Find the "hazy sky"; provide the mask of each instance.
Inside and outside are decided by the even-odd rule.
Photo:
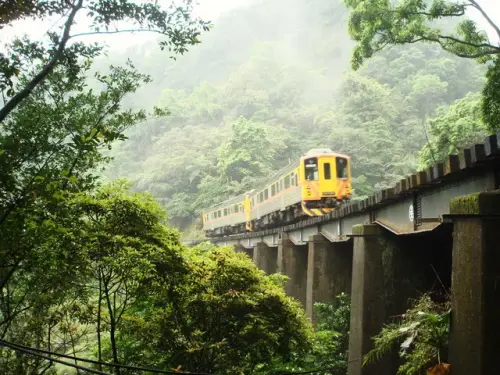
[[[49,20],[41,21],[26,20],[17,22],[11,27],[7,27],[0,31],[0,45],[10,41],[16,36],[26,34],[32,38],[37,39],[43,36],[49,29],[53,30],[57,30],[57,26],[62,25],[64,21],[59,19],[57,16]],[[197,0],[197,4],[194,11],[194,15],[205,20],[216,21],[217,18],[224,13],[238,7],[256,1],[254,0]],[[132,44],[139,44],[144,41],[157,38],[159,36],[154,34],[136,33],[138,34],[121,34],[101,36],[87,36],[85,40],[90,41],[107,42],[117,48],[124,47],[128,47]],[[86,31],[87,27],[84,17],[76,18],[77,24],[72,29],[74,33]],[[173,0],[159,0],[164,2],[169,5]]]
[[[477,0],[477,2],[486,12],[496,25],[500,27],[500,0]],[[484,18],[479,11],[473,9],[468,13],[469,17],[475,21],[483,27],[487,32],[492,42],[497,41],[500,45],[498,36],[492,27],[486,22]]]
[[[34,39],[38,39],[44,35],[48,29],[56,30],[58,25],[62,24],[64,20],[59,20],[55,19],[43,21],[22,21],[17,23],[12,27],[4,28],[0,33],[0,45],[10,41],[16,35],[21,35],[25,33]],[[207,20],[213,20],[216,26],[217,17],[224,13],[237,7],[255,2],[260,0],[198,0],[198,4],[195,9],[195,15]],[[121,34],[101,36],[86,36],[85,41],[91,41],[104,42],[114,49],[120,49],[143,43],[148,40],[158,38],[155,34],[137,33],[135,34]],[[484,9],[496,24],[500,26],[500,0],[476,0]],[[479,23],[482,28],[486,30],[492,42],[500,42],[492,27],[491,28],[477,10],[472,10],[468,15],[474,20]],[[78,32],[87,31],[87,26],[85,20],[85,16],[83,12],[77,20],[78,24],[74,26],[73,31]],[[170,4],[171,0],[161,0]]]

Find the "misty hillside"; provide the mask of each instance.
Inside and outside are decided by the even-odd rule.
[[[439,155],[425,148],[426,136],[432,138],[434,133],[429,124],[445,114],[448,106],[469,94],[472,107],[480,101],[475,93],[482,88],[484,71],[475,62],[451,56],[435,46],[417,45],[390,48],[374,57],[357,72],[351,72],[349,61],[353,43],[347,35],[347,11],[342,3],[328,0],[265,0],[236,9],[217,20],[214,29],[203,36],[202,43],[175,61],[169,60],[167,54],[158,50],[153,44],[125,52],[139,70],[150,74],[155,81],[129,100],[129,105],[139,107],[155,105],[167,107],[171,113],[169,117],[141,124],[129,132],[130,141],[118,144],[112,155],[115,159],[106,171],[107,178],[128,178],[137,190],[151,192],[167,209],[171,219],[182,227],[199,214],[200,210],[232,195],[243,192],[308,149],[323,146],[352,156],[355,195],[360,198],[393,183]],[[472,108],[468,113],[475,116]]]

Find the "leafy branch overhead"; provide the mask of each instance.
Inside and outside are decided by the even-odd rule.
[[[348,28],[351,37],[358,42],[354,50],[351,62],[354,69],[358,69],[367,58],[389,45],[423,42],[438,43],[443,49],[460,57],[473,58],[485,61],[500,53],[500,46],[493,44],[484,31],[477,27],[477,23],[463,17],[468,9],[473,8],[479,11],[495,31],[500,39],[500,29],[491,19],[475,0],[456,2],[440,0],[429,1],[405,0],[397,3],[387,0],[344,0],[344,2],[351,11]],[[459,18],[454,32],[446,32],[438,20],[444,18]]]
[[[137,4],[131,1],[102,0],[45,1],[41,0],[16,1],[10,0],[0,6],[0,29],[16,20],[27,18],[45,19],[50,16],[59,16],[65,20],[59,33],[49,32],[49,42],[45,44],[26,40],[16,40],[9,53],[0,53],[0,89],[3,93],[4,105],[0,112],[0,123],[54,70],[57,65],[75,61],[81,54],[83,43],[70,44],[70,40],[89,35],[102,34],[112,34],[126,32],[153,32],[164,36],[159,42],[161,50],[166,49],[174,54],[182,54],[187,51],[187,47],[199,43],[198,37],[202,31],[208,31],[210,26],[209,22],[193,18],[191,14],[192,6],[191,0],[186,0],[178,4],[173,3],[167,7],[160,6],[160,2],[148,2]],[[29,69],[29,64],[23,61],[16,52],[16,48],[32,48],[40,53],[47,61],[38,71],[34,71],[21,89],[15,91],[13,83],[22,70]],[[89,30],[81,33],[71,33],[76,19],[80,14],[85,15],[90,25]],[[120,23],[132,24],[132,27],[120,28]],[[100,49],[95,49],[94,54],[98,54]]]

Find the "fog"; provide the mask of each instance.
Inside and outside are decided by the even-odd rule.
[[[95,60],[93,71],[106,72],[110,64],[123,65],[129,58],[139,71],[150,75],[153,81],[125,100],[124,106],[135,109],[157,106],[169,109],[170,116],[139,124],[128,131],[129,141],[118,143],[109,155],[114,158],[102,176],[109,179],[126,178],[132,182],[136,190],[150,192],[167,208],[170,217],[185,226],[206,206],[251,188],[259,181],[296,158],[309,148],[326,147],[352,156],[355,193],[360,198],[391,184],[426,163],[429,158],[429,144],[441,142],[430,126],[437,117],[467,95],[473,103],[484,82],[484,67],[472,61],[452,56],[436,46],[418,44],[388,48],[377,54],[357,72],[352,71],[349,63],[354,43],[347,33],[348,11],[340,0],[201,0],[195,8],[195,15],[213,22],[213,29],[200,37],[201,42],[173,61],[168,52],[159,50],[157,35],[144,33],[81,37],[84,42],[99,42],[107,45],[107,54]],[[25,32],[38,39],[48,30],[56,30],[63,20],[49,19],[42,22],[23,21],[1,31],[3,44]],[[496,0],[481,0],[481,4],[494,21],[500,21],[500,6]],[[226,147],[240,147],[248,159],[223,160]],[[494,29],[475,11],[469,14],[495,40]],[[75,34],[89,29],[84,16],[78,20]],[[235,134],[236,123],[249,131],[244,137]],[[263,153],[270,157],[261,160],[258,155]],[[249,142],[249,137],[256,137],[256,142]]]

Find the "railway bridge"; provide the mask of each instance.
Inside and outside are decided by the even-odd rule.
[[[247,253],[258,267],[268,273],[281,272],[289,277],[285,292],[302,302],[310,318],[314,320],[314,303],[331,301],[339,292],[351,294],[351,315],[348,375],[375,375],[396,374],[396,363],[389,355],[378,363],[362,368],[362,358],[372,347],[371,339],[392,316],[403,313],[409,306],[409,301],[425,292],[448,294],[451,290],[452,310],[452,324],[449,361],[452,365],[454,375],[489,374],[500,374],[497,352],[500,327],[500,133],[485,138],[485,142],[463,150],[457,155],[450,155],[445,163],[438,163],[426,170],[407,177],[391,188],[383,190],[362,201],[355,201],[332,213],[280,228],[213,239],[213,243],[220,246],[234,246],[235,250]]]

